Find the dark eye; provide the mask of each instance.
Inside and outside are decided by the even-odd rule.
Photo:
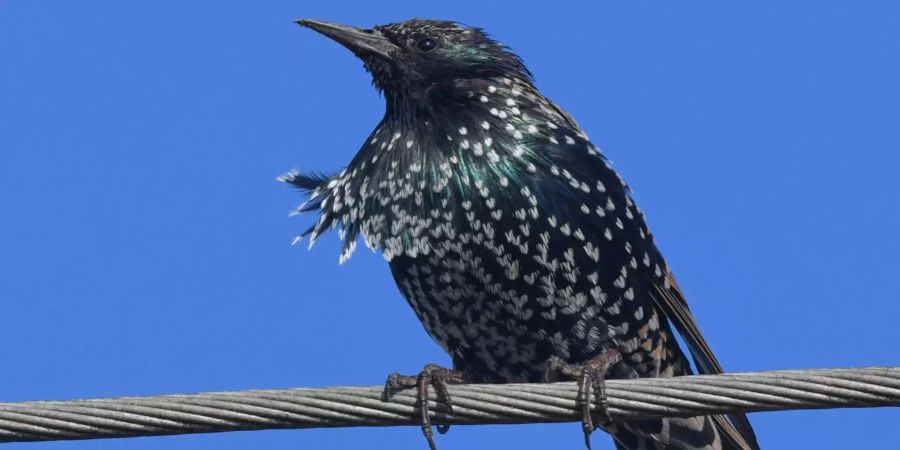
[[[438,47],[437,41],[431,38],[424,38],[419,40],[416,45],[419,51],[425,53],[429,52],[433,50]]]

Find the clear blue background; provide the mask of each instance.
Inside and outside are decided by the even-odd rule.
[[[323,237],[311,253],[289,242],[311,219],[286,217],[302,197],[274,179],[291,168],[340,170],[381,116],[383,107],[360,63],[342,48],[291,22],[302,16],[367,26],[416,16],[448,18],[482,26],[523,56],[544,92],[573,113],[633,186],[664,251],[683,284],[701,326],[726,368],[732,371],[900,364],[897,281],[900,276],[900,176],[900,6],[894,1],[634,2],[335,1],[331,2],[25,1],[0,1],[0,401],[116,396],[275,387],[379,384],[390,371],[416,372],[424,363],[449,361],[426,335],[397,291],[381,257],[363,249],[339,267],[337,237]],[[3,449],[369,449],[426,448],[417,428],[272,431],[105,441],[9,445]],[[897,448],[900,414],[896,408],[756,414],[751,416],[764,448]],[[456,428],[438,440],[441,450],[505,447],[523,449],[582,448],[578,424]],[[597,434],[594,448],[612,448],[607,437]]]

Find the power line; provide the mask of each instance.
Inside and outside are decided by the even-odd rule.
[[[400,392],[389,402],[381,401],[381,386],[263,390],[61,401],[0,403],[0,442],[88,439],[217,432],[264,429],[417,425],[414,392]],[[784,410],[861,407],[900,406],[900,367],[876,367],[872,368],[798,370],[607,381],[606,386],[610,413],[614,420]],[[440,403],[432,408],[434,424],[496,424],[566,422],[580,420],[575,383],[468,385],[450,386],[455,408],[452,415]]]

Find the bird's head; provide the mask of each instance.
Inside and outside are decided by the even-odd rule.
[[[481,29],[468,27],[452,21],[414,19],[365,29],[315,20],[302,19],[296,22],[301,25],[313,29],[346,47],[364,62],[365,67],[373,75],[373,83],[388,95],[422,93],[431,87],[444,81],[461,78],[487,78],[501,76],[521,79],[530,81],[531,77],[521,60],[506,47],[487,36]]]

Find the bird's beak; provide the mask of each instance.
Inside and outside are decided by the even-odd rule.
[[[344,46],[360,57],[374,56],[390,60],[399,51],[399,47],[391,42],[377,30],[359,28],[316,20],[301,19],[296,21],[297,24],[310,28]]]

